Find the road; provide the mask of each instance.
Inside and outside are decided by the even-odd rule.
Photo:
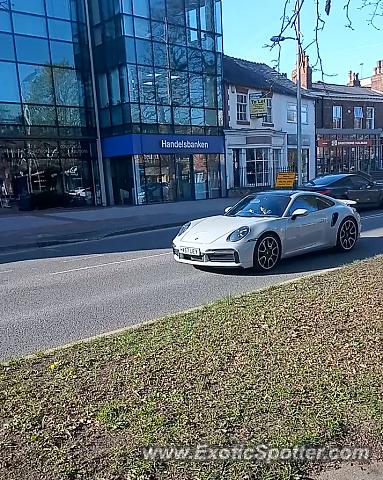
[[[219,298],[251,291],[353,261],[383,253],[383,211],[366,212],[363,217],[363,233],[361,241],[353,252],[339,255],[330,251],[284,261],[272,274],[260,275],[250,271],[205,271],[175,263],[169,247],[177,229],[171,229],[114,237],[98,241],[78,243],[0,255],[0,359],[4,360],[36,352],[125,327],[210,302]]]

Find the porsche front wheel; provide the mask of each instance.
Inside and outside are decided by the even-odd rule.
[[[254,251],[253,265],[256,270],[265,272],[270,271],[276,267],[280,260],[281,255],[281,251],[280,242],[276,235],[269,233],[271,234],[266,234],[260,237],[256,243]]]
[[[351,251],[354,247],[357,241],[358,237],[358,227],[356,222],[353,218],[349,217],[344,220],[341,224],[339,228],[337,242],[337,249],[344,252]]]

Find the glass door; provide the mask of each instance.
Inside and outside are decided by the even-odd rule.
[[[194,187],[193,162],[193,156],[176,156],[176,171],[177,193],[177,200],[182,201],[192,200],[195,198]]]
[[[193,155],[194,177],[195,200],[204,199],[208,198],[208,186],[207,182],[208,180],[207,165],[206,156],[202,154]]]

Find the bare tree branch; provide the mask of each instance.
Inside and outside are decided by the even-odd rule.
[[[329,17],[333,12],[334,0],[314,0],[316,12],[316,18],[312,36],[305,45],[301,45],[302,53],[314,48],[315,52],[314,62],[312,64],[314,70],[316,69],[321,72],[322,82],[324,77],[333,76],[324,72],[324,63],[321,56],[320,47],[320,36],[325,28],[326,22],[322,16],[322,12]],[[296,22],[298,15],[304,10],[310,10],[312,4],[307,0],[302,0],[298,2],[295,0],[285,0],[281,20],[281,26],[279,34],[274,38],[279,39],[267,47],[272,49],[278,46],[278,58],[274,61],[277,71],[280,71],[281,49],[281,44],[290,31],[294,32],[295,38],[299,38],[296,29]],[[352,19],[352,8],[366,12],[366,21],[374,28],[380,30],[379,19],[383,25],[383,0],[336,0],[342,4],[345,14],[346,23],[345,27],[354,30]],[[304,38],[302,32],[300,37]]]

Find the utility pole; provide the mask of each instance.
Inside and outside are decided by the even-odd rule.
[[[296,10],[297,14],[296,19],[296,27],[297,49],[297,172],[298,178],[297,185],[299,189],[302,186],[303,174],[302,149],[302,105],[301,64],[302,60],[301,41],[300,13],[300,0],[296,0]]]

